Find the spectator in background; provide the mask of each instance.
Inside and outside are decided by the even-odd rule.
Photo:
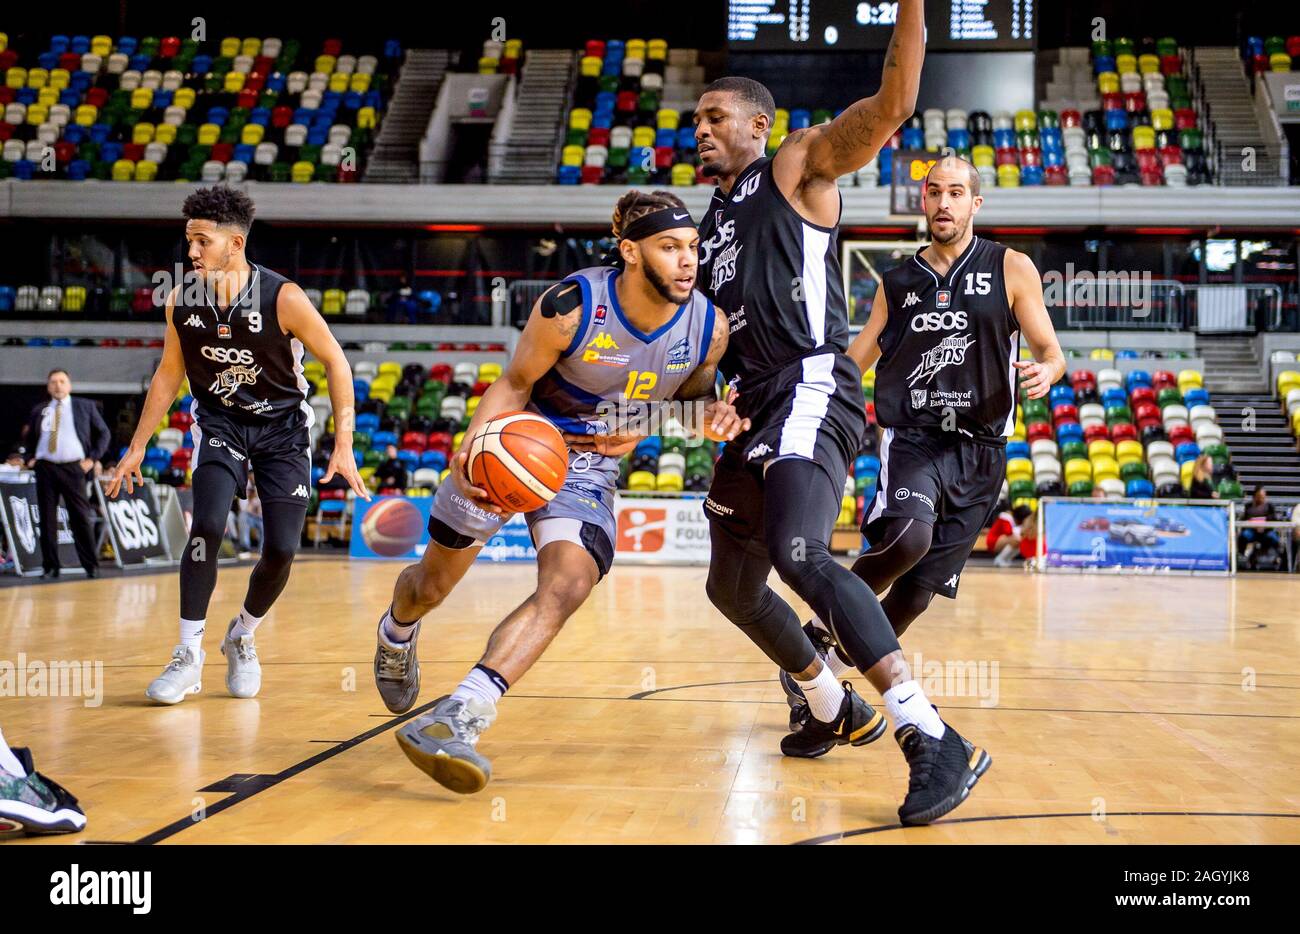
[[[391,487],[403,490],[407,487],[407,471],[404,465],[397,457],[398,450],[395,445],[390,444],[386,448],[386,459],[376,470],[374,475],[380,488]]]
[[[45,578],[58,578],[60,565],[57,548],[57,508],[60,497],[65,503],[79,561],[89,577],[98,577],[98,562],[91,525],[92,512],[85,488],[91,471],[98,472],[110,439],[110,432],[94,401],[72,397],[70,375],[57,367],[49,373],[46,384],[51,400],[32,409],[25,431],[25,438],[36,474],[41,543]]]
[[[1019,528],[1020,536],[1020,556],[1027,560],[1033,560],[1037,555],[1037,543],[1038,533],[1036,512],[1025,507],[1026,513],[1025,518],[1021,520]]]
[[[1213,459],[1208,455],[1202,455],[1197,458],[1193,471],[1192,478],[1188,496],[1192,499],[1205,499],[1218,498],[1218,493],[1214,486],[1212,478],[1214,468]]]
[[[252,549],[250,533],[252,529],[257,529],[258,545],[258,550],[260,554],[264,533],[262,509],[253,474],[251,470],[245,500],[242,505],[237,520],[240,550],[244,553],[251,553]]]
[[[1033,514],[1027,506],[1021,505],[1010,511],[1001,511],[991,527],[986,540],[987,551],[995,555],[994,564],[1000,567],[1009,567],[1020,553],[1022,527],[1026,519]]]
[[[22,449],[14,449],[8,454],[4,463],[0,465],[0,476],[16,474],[21,472],[25,469],[24,453]]]
[[[393,323],[400,321],[412,324],[417,323],[419,304],[405,275],[399,279],[399,287],[389,295],[386,310],[386,323]]]
[[[1266,487],[1260,486],[1255,489],[1251,502],[1246,505],[1244,512],[1244,519],[1255,519],[1270,520],[1272,516],[1272,506],[1268,499]]]
[[[1255,567],[1256,554],[1261,548],[1270,547],[1280,548],[1281,544],[1275,529],[1269,528],[1260,529],[1251,527],[1252,523],[1272,520],[1272,505],[1268,499],[1266,487],[1261,486],[1256,488],[1250,502],[1245,505],[1238,540],[1238,545],[1242,559],[1249,567]]]
[[[1094,483],[1090,496],[1091,499],[1095,501],[1101,501],[1107,498],[1106,493],[1100,483]]]

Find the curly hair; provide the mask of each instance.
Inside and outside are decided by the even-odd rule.
[[[612,231],[614,236],[621,239],[628,224],[642,216],[665,208],[686,209],[685,203],[678,197],[670,192],[657,190],[648,194],[635,190],[630,190],[618,200],[612,215]]]
[[[208,220],[220,225],[234,226],[246,235],[250,230],[255,210],[254,202],[245,193],[227,186],[220,185],[209,188],[200,188],[187,197],[182,208],[182,214],[188,220]]]

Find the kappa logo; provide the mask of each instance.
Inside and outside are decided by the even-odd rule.
[[[968,334],[943,338],[938,345],[922,354],[921,361],[908,377],[909,386],[914,385],[923,378],[926,384],[930,383],[938,372],[947,366],[960,365],[964,362],[967,350],[976,341]]]
[[[946,289],[941,289],[936,294],[936,307],[940,309],[946,309],[950,307],[951,299],[951,291]]]
[[[959,574],[953,574],[948,580],[944,586],[956,588],[958,584]]]
[[[24,497],[10,496],[9,500],[11,513],[15,521],[15,534],[23,551],[29,554],[35,553],[37,546],[37,535],[28,502]]]
[[[927,390],[922,389],[918,390],[912,389],[911,394],[912,407],[917,408],[925,408],[927,404],[927,399],[928,395]]]
[[[305,498],[309,498],[310,495],[306,487],[302,484],[298,484],[294,490],[293,495]]]
[[[601,350],[618,350],[619,346],[613,337],[607,333],[603,332],[598,334],[584,346],[588,348],[595,348]]]
[[[191,314],[189,318],[186,320],[185,324],[190,327],[194,327],[202,329],[206,329],[206,326],[197,314]]]
[[[909,292],[904,301],[902,307],[906,308],[919,303],[919,299],[915,292]]]
[[[772,450],[768,444],[764,443],[760,443],[750,450],[746,458],[747,461],[753,461],[756,457],[760,457],[771,453]]]

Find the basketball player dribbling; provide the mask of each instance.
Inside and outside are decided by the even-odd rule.
[[[335,422],[335,444],[324,479],[340,474],[359,497],[370,498],[356,468],[351,441],[354,407],[352,374],[346,357],[322,317],[299,286],[267,268],[248,262],[245,252],[255,207],[248,195],[224,185],[196,190],[183,204],[188,255],[196,276],[174,287],[166,301],[166,331],[162,358],[151,381],[137,428],[106,489],[110,497],[142,480],[140,469],[149,440],[188,376],[193,401],[192,524],[180,567],[180,641],[163,673],[148,686],[146,696],[160,704],[175,704],[201,689],[207,608],[216,584],[218,552],[233,499],[246,497],[250,465],[255,471],[265,520],[261,556],[250,575],[242,610],[228,625],[220,647],[227,660],[226,688],[237,698],[256,697],[262,681],[253,635],[287,582],[304,523],[311,490],[310,428],[314,419],[302,366],[304,348],[324,364]]]
[[[851,461],[858,452],[866,425],[858,365],[846,354],[849,333],[836,244],[841,205],[837,178],[867,164],[914,109],[924,54],[923,0],[900,0],[878,94],[855,102],[829,123],[791,132],[770,159],[764,154],[776,107],[769,90],[749,78],[723,78],[707,86],[695,109],[696,139],[704,173],[719,182],[700,229],[701,288],[730,313],[730,344],[719,368],[739,389],[738,410],[753,426],[724,449],[705,506],[710,523],[711,558],[707,589],[713,604],[795,681],[807,699],[807,717],[780,744],[785,754],[813,758],[840,744],[864,745],[882,736],[889,723],[826,665],[792,608],[766,584],[772,568],[827,624],[838,645],[882,695],[910,770],[909,789],[898,813],[903,824],[928,823],[960,805],[992,759],[943,722],[908,668],[888,618],[870,587],[831,557],[828,546]]]
[[[925,181],[922,197],[932,243],[886,274],[876,293],[868,321],[847,352],[864,371],[876,365],[876,413],[883,432],[880,447],[881,467],[877,491],[861,527],[871,547],[856,560],[852,570],[877,594],[890,590],[881,603],[898,637],[927,608],[935,593],[955,599],[961,573],[979,534],[995,515],[1006,471],[1006,440],[1015,426],[1016,369],[1028,398],[1042,398],[1065,372],[1066,364],[1044,303],[1041,278],[1028,256],[974,234],[973,219],[983,202],[978,171],[970,163],[950,155],[935,163]],[[837,673],[850,668],[823,622],[816,618],[804,627]],[[779,676],[792,706],[792,721],[799,718],[804,699],[798,685],[783,673]],[[1034,361],[1017,360],[1021,333],[1034,354]]]
[[[507,517],[466,475],[470,440],[488,420],[507,412],[525,409],[548,418],[563,432],[569,448],[567,479],[553,500],[526,516],[537,553],[537,589],[493,630],[483,656],[450,695],[397,732],[398,744],[417,767],[453,792],[470,793],[483,789],[491,775],[490,761],[475,749],[482,732],[494,721],[502,695],[526,673],[612,565],[616,527],[613,509],[619,457],[634,447],[641,434],[627,429],[659,402],[687,401],[687,428],[714,441],[728,441],[747,426],[729,402],[716,400],[716,367],[727,346],[727,316],[695,288],[698,233],[684,204],[674,194],[630,192],[621,197],[612,216],[622,268],[603,266],[578,270],[538,298],[506,370],[483,395],[447,479],[435,493],[429,524],[431,541],[420,562],[401,571],[390,607],[379,623],[374,669],[377,689],[390,711],[402,714],[414,704],[421,686],[416,642],[423,616],[439,605],[463,577],[484,543],[498,531]],[[632,416],[609,420],[611,403]]]

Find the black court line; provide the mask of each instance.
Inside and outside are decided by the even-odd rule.
[[[1107,813],[1104,818],[1133,816],[1144,817],[1237,817],[1300,819],[1300,813],[1250,812],[1214,812],[1180,811],[1167,812],[1125,811]],[[1056,813],[984,816],[941,820],[928,826],[937,826],[973,823],[1067,818],[1095,818],[1092,812],[1064,812]],[[919,829],[896,823],[856,829],[795,841],[792,845],[816,845],[834,842],[851,837],[881,833],[905,829]]]
[[[233,775],[214,784],[221,790],[243,786],[243,790],[233,790],[230,796],[206,807],[203,819],[195,820],[189,815],[134,841],[135,844],[151,845],[167,839],[295,776],[407,721],[431,709],[438,701],[434,700],[387,721],[300,762],[296,763],[277,773],[252,776],[243,776],[246,780],[230,781],[239,777]]]

